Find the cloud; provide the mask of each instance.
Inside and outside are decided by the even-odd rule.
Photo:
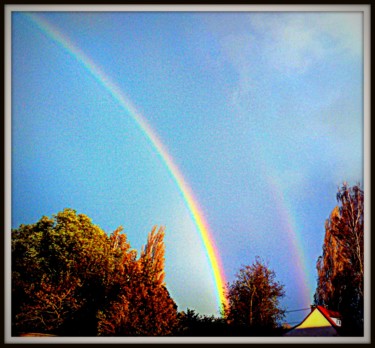
[[[343,53],[358,57],[362,55],[363,43],[363,37],[362,33],[363,27],[363,19],[362,14],[358,12],[348,13],[341,13],[337,12],[337,13],[326,14],[319,19],[316,24],[316,29],[322,33],[330,36],[332,45],[329,49],[338,51],[339,53]]]
[[[235,17],[225,16],[220,17],[220,27],[211,20],[208,25],[216,35],[217,40],[221,43],[222,51],[228,63],[232,65],[242,80],[244,75],[254,75],[254,71],[260,67],[289,75],[304,74],[327,58],[341,60],[347,58],[360,58],[362,54],[362,18],[360,13],[330,13],[326,12],[319,13],[313,12],[297,13],[282,12],[278,13],[256,13],[239,15]],[[228,28],[227,33],[223,28]],[[246,81],[252,81],[248,77]],[[231,23],[235,20],[235,24]]]
[[[269,13],[262,12],[233,16],[220,16],[220,26],[214,21],[210,21],[210,29],[216,33],[216,39],[220,42],[223,58],[232,68],[235,74],[236,82],[228,98],[228,102],[237,118],[245,119],[263,116],[271,101],[276,97],[275,92],[287,98],[285,102],[293,103],[293,112],[302,114],[322,108],[326,109],[347,97],[347,90],[352,84],[340,71],[341,67],[336,69],[340,64],[350,64],[350,70],[345,76],[353,76],[353,72],[360,64],[362,56],[362,18],[360,13],[297,12]],[[284,91],[275,91],[276,81],[287,88],[286,83],[296,81],[300,83],[305,78],[303,95],[298,89],[291,89],[288,96]],[[340,84],[335,79],[334,73],[340,80]],[[263,124],[260,119],[257,124]],[[323,74],[322,67],[326,67]],[[320,68],[321,75],[317,72]],[[293,82],[289,87],[294,87]]]
[[[312,32],[302,28],[299,23],[291,23],[287,26],[281,29],[281,31],[276,33],[272,40],[266,42],[264,52],[271,66],[280,71],[288,73],[303,73],[324,55],[324,48],[319,41],[314,40],[314,36]]]
[[[355,177],[360,176],[361,166],[361,148],[363,127],[361,122],[362,110],[361,62],[362,58],[362,18],[360,13],[323,13],[262,13],[221,16],[219,25],[218,21],[212,21],[210,28],[221,48],[221,58],[233,73],[233,84],[227,100],[233,120],[237,122],[238,135],[248,139],[248,146],[260,148],[258,154],[270,159],[271,163],[280,167],[283,163],[289,163],[291,168],[281,167],[286,172],[279,173],[285,181],[285,185],[293,183],[299,187],[305,185],[305,179],[309,173],[318,170],[319,166],[324,165],[326,174],[332,176],[337,180],[346,176]]]
[[[266,14],[263,16],[255,16],[252,21],[252,25],[257,37],[261,37],[263,48],[263,53],[267,59],[269,66],[287,74],[304,73],[317,64],[325,58],[329,57],[345,55],[359,57],[362,51],[362,19],[359,13],[287,13],[283,14]]]

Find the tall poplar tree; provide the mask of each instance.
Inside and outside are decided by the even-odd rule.
[[[337,197],[338,205],[333,210],[325,224],[325,235],[322,256],[318,257],[317,266],[318,278],[317,287],[315,295],[315,304],[326,305],[329,309],[341,312],[343,316],[343,328],[345,325],[347,334],[363,332],[363,311],[364,291],[363,287],[364,269],[364,193],[359,184],[351,187],[345,182],[338,190]]]

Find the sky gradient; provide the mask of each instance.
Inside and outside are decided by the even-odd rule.
[[[242,265],[250,264],[260,255],[276,273],[277,279],[285,285],[286,296],[282,303],[288,310],[307,308],[311,303],[316,284],[315,262],[322,251],[324,222],[336,204],[337,186],[344,181],[354,184],[363,181],[363,95],[362,17],[360,13],[224,13],[164,12],[106,13],[59,12],[37,14],[94,63],[118,87],[160,139],[194,195],[210,228],[227,280],[231,282]],[[133,248],[140,250],[154,224],[166,226],[166,280],[168,289],[181,310],[195,309],[202,314],[218,314],[215,282],[199,232],[179,188],[153,145],[129,112],[74,54],[44,32],[33,20],[21,13],[12,15],[12,227],[35,222],[43,215],[49,216],[69,207],[87,215],[108,233],[122,225]],[[289,313],[288,322],[299,321],[307,312]]]

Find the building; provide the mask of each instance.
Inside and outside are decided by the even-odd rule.
[[[311,311],[303,321],[299,324],[291,329],[291,330],[284,334],[284,336],[340,336],[339,332],[341,327],[341,317],[340,313],[329,310],[322,306],[312,306]]]

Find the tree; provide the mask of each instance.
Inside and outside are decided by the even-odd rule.
[[[325,224],[325,236],[323,246],[323,253],[317,260],[318,282],[316,292],[314,296],[316,304],[327,305],[330,309],[338,311],[343,315],[343,327],[346,326],[346,331],[352,333],[361,333],[363,330],[363,298],[364,254],[364,193],[359,184],[350,188],[346,182],[338,189],[337,198],[339,205],[334,208]]]
[[[168,335],[172,334],[177,324],[177,306],[171,298],[164,282],[164,228],[160,228],[156,233],[156,227],[154,227],[148,237],[147,245],[143,247],[140,258],[133,264],[133,268],[127,280],[123,282],[116,299],[110,302],[106,308],[97,314],[100,320],[99,327],[99,335],[119,335],[123,336],[132,335]]]
[[[161,227],[157,233],[156,230],[156,225],[152,230],[148,237],[147,243],[142,249],[141,255],[139,261],[144,274],[148,276],[154,283],[160,286],[165,285],[164,280],[165,272],[164,274],[165,257],[164,259],[165,249],[164,243],[163,241],[165,233],[165,229]]]
[[[224,318],[217,318],[212,315],[210,316],[197,314],[196,311],[188,308],[186,312],[183,311],[178,313],[178,319],[179,321],[178,330],[176,330],[176,335],[181,336],[224,336],[233,335]]]
[[[170,333],[175,324],[177,315],[177,307],[170,297],[163,281],[164,267],[164,228],[156,232],[156,226],[150,233],[145,251],[138,260],[136,251],[132,250],[121,227],[108,235],[83,214],[77,215],[73,209],[66,209],[51,218],[43,217],[37,223],[30,225],[21,225],[18,229],[12,230],[12,326],[14,336],[23,332],[37,332],[61,335],[104,335],[123,334],[164,335]]]
[[[73,210],[66,209],[52,218],[44,217],[34,225],[21,225],[20,228],[12,231],[12,283],[13,323],[16,330],[58,333],[70,320],[90,310],[91,305],[102,290],[97,280],[105,276],[106,272],[106,263],[103,257],[107,236],[100,228],[92,224],[91,220],[83,215],[76,215]],[[92,327],[92,316],[86,316],[86,320],[81,323],[81,329],[83,333],[91,334],[89,327]]]
[[[225,308],[225,316],[230,324],[256,329],[273,329],[277,327],[278,323],[284,316],[285,310],[280,308],[279,300],[285,295],[284,290],[284,286],[275,280],[275,273],[257,257],[254,263],[250,266],[245,266],[241,268],[232,284],[228,284],[227,290],[228,308]]]

